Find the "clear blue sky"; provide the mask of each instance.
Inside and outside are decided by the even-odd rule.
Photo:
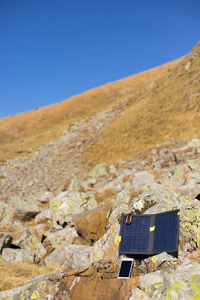
[[[200,0],[194,0],[0,0],[0,118],[59,102],[72,96],[105,84],[157,66],[188,54],[200,39]]]

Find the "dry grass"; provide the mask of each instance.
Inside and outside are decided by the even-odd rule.
[[[2,119],[0,119],[0,161],[13,157],[24,155],[28,156],[42,145],[56,138],[73,123],[115,106],[116,104],[126,102],[121,113],[116,118],[103,132],[96,136],[92,146],[86,149],[84,156],[84,162],[90,160],[94,164],[104,162],[109,164],[123,159],[132,157],[144,151],[149,150],[157,145],[169,140],[193,138],[194,137],[200,137],[199,128],[200,107],[199,102],[199,95],[194,93],[199,89],[200,79],[200,67],[199,58],[192,61],[190,68],[186,71],[185,66],[191,56],[200,48],[200,44],[193,50],[192,54],[158,67],[103,86],[84,93],[59,103],[32,111]],[[185,96],[189,93],[189,97]]]
[[[27,283],[37,276],[43,274],[50,274],[54,273],[59,272],[59,270],[55,268],[46,267],[37,265],[32,263],[25,262],[11,263],[13,264],[8,263],[0,262],[0,274],[1,272],[0,281],[0,291],[16,288],[17,287],[23,285]]]

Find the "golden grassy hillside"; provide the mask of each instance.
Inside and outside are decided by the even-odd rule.
[[[111,163],[126,158],[131,157],[145,150],[150,149],[156,145],[162,143],[167,140],[182,139],[200,137],[198,120],[200,115],[200,87],[200,43],[190,52],[190,54],[177,60],[152,69],[106,85],[89,91],[59,103],[32,111],[0,119],[0,161],[11,158],[33,152],[39,147],[56,138],[65,130],[69,128],[69,125],[86,117],[111,108],[118,103],[127,103],[123,107],[122,111],[108,127],[96,137],[93,146],[88,148],[84,154],[84,161],[90,160],[94,163],[101,162]]]

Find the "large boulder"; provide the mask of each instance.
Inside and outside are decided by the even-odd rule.
[[[51,217],[53,226],[57,226],[57,224],[63,225],[65,223],[70,223],[72,220],[72,215],[80,213],[93,208],[97,207],[97,203],[93,195],[88,195],[85,193],[70,192],[66,191],[61,193],[56,197],[50,201],[50,203]]]
[[[92,210],[87,211],[73,216],[72,220],[74,224],[75,228],[79,235],[81,235],[86,241],[91,242],[96,241],[101,237],[103,236],[105,232],[104,229],[106,225],[107,215],[110,208],[110,204],[106,204],[101,206],[100,206]]]
[[[186,262],[182,264],[179,268],[177,268],[171,276],[169,284],[166,295],[166,299],[172,299],[170,300],[181,299],[199,299],[200,293],[199,295],[200,287],[200,264],[199,264],[195,262],[187,262],[186,260]]]

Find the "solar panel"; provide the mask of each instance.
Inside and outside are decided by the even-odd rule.
[[[124,254],[128,255],[137,254],[151,255],[163,252],[177,252],[178,250],[179,221],[179,210],[175,210],[157,214],[137,215],[122,215],[121,222],[121,228],[120,233],[121,237],[121,241],[119,245],[119,255]]]

